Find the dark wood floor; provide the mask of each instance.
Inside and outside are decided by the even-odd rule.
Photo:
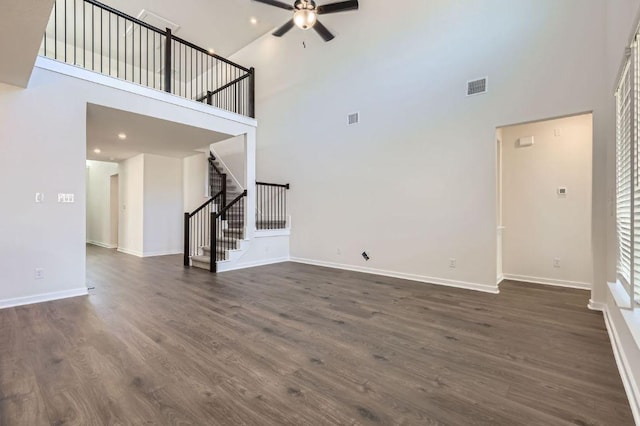
[[[434,424],[457,425],[633,425],[633,421],[600,313],[587,311],[588,292],[504,282],[500,296],[291,263],[213,275],[198,269],[184,270],[179,256],[141,259],[100,248],[88,247],[88,283],[97,287],[86,297],[0,310],[0,425],[104,425],[181,424],[213,425]]]

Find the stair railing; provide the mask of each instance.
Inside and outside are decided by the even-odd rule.
[[[290,184],[280,184],[260,182],[256,182],[256,230],[286,229],[287,225],[287,200],[286,198],[287,192],[290,188]]]
[[[219,212],[210,212],[210,232],[209,241],[211,242],[210,249],[210,272],[217,273],[217,262],[225,260],[227,251],[237,249],[236,245],[238,240],[237,233],[244,234],[245,220],[245,199],[247,195],[247,190],[245,190]]]
[[[209,180],[210,194],[215,194],[222,193],[221,197],[221,201],[220,208],[224,208],[226,206],[227,190],[227,174],[222,172],[215,164],[216,159],[214,155],[210,152],[208,159],[209,169]]]
[[[51,16],[45,32],[40,53],[45,56],[107,75],[201,102],[242,115],[255,117],[255,69],[244,67],[172,34],[170,27],[162,30],[95,0],[55,0]]]
[[[209,220],[210,214],[220,209],[223,195],[221,190],[191,213],[187,212],[184,215],[184,241],[183,260],[184,266],[190,266],[190,257],[198,255],[201,248],[207,246],[212,247],[210,237],[210,224]]]

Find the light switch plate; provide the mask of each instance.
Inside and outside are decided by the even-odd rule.
[[[59,193],[58,196],[58,203],[74,203],[75,201],[75,194],[71,193],[72,194]]]

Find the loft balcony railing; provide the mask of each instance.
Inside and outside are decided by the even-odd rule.
[[[55,0],[53,10],[44,37],[40,52],[41,55],[134,83],[160,90],[249,117],[255,117],[255,69],[244,67],[174,35],[169,28],[163,30],[94,0]]]

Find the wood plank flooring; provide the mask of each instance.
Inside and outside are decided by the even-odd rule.
[[[141,259],[90,246],[88,250],[88,285],[97,287],[86,297],[0,310],[0,425],[14,425],[356,425],[633,425],[633,421],[601,315],[587,310],[588,292],[503,282],[500,296],[291,263],[213,275],[199,269],[183,269],[180,256]]]

